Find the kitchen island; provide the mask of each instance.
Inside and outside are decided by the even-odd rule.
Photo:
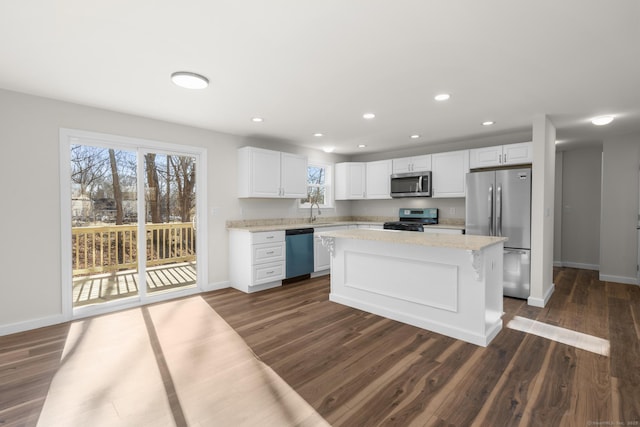
[[[503,244],[506,239],[499,237],[423,233],[405,231],[353,229],[317,233],[331,253],[331,285],[330,300],[339,303],[482,346],[487,346],[502,328],[502,304]]]

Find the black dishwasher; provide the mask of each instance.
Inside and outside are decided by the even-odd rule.
[[[285,230],[286,256],[286,278],[290,278],[304,275],[312,273],[314,269],[314,228],[302,228],[300,229]]]

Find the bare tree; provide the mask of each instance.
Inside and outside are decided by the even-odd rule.
[[[172,165],[177,186],[178,200],[178,209],[183,222],[187,222],[191,220],[192,210],[194,206],[196,178],[195,159],[191,157],[181,156],[171,156],[170,161]]]
[[[156,154],[152,153],[145,154],[145,165],[147,177],[148,196],[148,200],[151,216],[151,223],[161,223],[162,221],[160,211],[160,187],[156,162]]]
[[[116,212],[115,221],[116,225],[122,225],[124,222],[123,197],[121,188],[120,183],[120,179],[114,149],[108,149],[112,178],[112,182]]]
[[[80,145],[73,145],[71,148],[71,178],[73,183],[79,185],[80,189],[80,194],[90,196],[94,188],[104,180],[107,173],[107,159],[104,153],[104,149],[96,147]]]

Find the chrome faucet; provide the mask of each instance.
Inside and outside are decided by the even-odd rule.
[[[313,206],[315,205],[317,208],[317,215],[321,215],[321,213],[319,205],[316,201],[312,201],[310,205],[310,211],[309,224],[317,220],[316,216],[313,216]]]

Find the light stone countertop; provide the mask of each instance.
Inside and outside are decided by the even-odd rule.
[[[470,235],[425,233],[406,231],[363,229],[351,229],[349,230],[340,230],[320,232],[318,235],[327,237],[377,241],[398,244],[405,244],[478,251],[495,244],[507,241],[506,237],[497,237]]]
[[[274,231],[296,229],[309,228],[320,229],[324,227],[336,226],[363,225],[373,225],[382,226],[382,222],[345,221],[344,221],[335,221],[337,222],[316,223],[318,222],[310,223],[298,223],[290,224],[268,225],[242,226],[228,227],[229,230],[239,230],[251,232],[257,232]]]

